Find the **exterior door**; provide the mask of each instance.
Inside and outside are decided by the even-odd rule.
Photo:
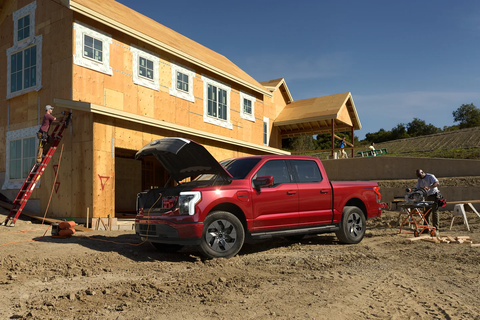
[[[315,225],[332,223],[333,214],[332,207],[332,189],[328,180],[323,178],[323,176],[316,162],[312,160],[292,160],[291,163],[297,175],[299,202],[299,222],[301,226]]]
[[[292,182],[292,178],[289,172],[287,164],[285,160],[270,160],[263,164],[252,179],[262,176],[273,176],[273,186],[261,188],[259,192],[253,189],[252,196],[254,219],[254,231],[277,229],[294,226],[298,226],[299,219],[298,214],[298,195],[297,184]]]

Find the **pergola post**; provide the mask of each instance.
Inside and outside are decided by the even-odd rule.
[[[352,149],[351,158],[354,158],[355,151],[354,146],[354,126],[352,126],[351,129],[352,145]]]
[[[334,152],[335,154],[334,148],[335,144],[334,129],[335,124],[334,119],[331,119],[331,137],[332,149],[331,156],[333,160],[334,156]]]

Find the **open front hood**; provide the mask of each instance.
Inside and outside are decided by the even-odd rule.
[[[223,177],[228,178],[232,177],[215,159],[203,146],[191,140],[180,138],[164,138],[149,143],[136,153],[135,160],[152,154],[160,162],[167,171],[176,181],[180,181],[188,177],[204,174],[218,174]]]

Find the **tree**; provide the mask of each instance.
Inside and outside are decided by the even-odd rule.
[[[411,122],[407,124],[407,130],[408,136],[413,137],[427,135],[434,134],[442,130],[440,130],[440,129],[431,124],[427,125],[425,121],[417,118],[413,118],[415,119]]]
[[[455,111],[453,111],[454,122],[459,122],[460,129],[473,127],[480,126],[480,109],[471,103],[472,104],[463,104]]]
[[[316,144],[313,138],[314,137],[309,135],[307,136],[303,136],[291,138],[282,139],[282,148],[295,151],[314,150],[316,149]]]
[[[407,132],[407,127],[405,124],[401,123],[396,126],[397,127],[392,128],[391,133],[390,139],[388,140],[394,140],[408,138],[409,136],[409,134]]]
[[[378,143],[387,141],[392,140],[392,133],[391,131],[387,131],[382,128],[377,132],[373,133],[368,133],[364,136],[366,136],[366,140],[370,142]]]

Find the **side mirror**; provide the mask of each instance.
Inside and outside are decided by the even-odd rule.
[[[253,180],[253,184],[255,189],[259,192],[260,192],[260,188],[264,187],[268,187],[273,186],[273,176],[260,176]]]

